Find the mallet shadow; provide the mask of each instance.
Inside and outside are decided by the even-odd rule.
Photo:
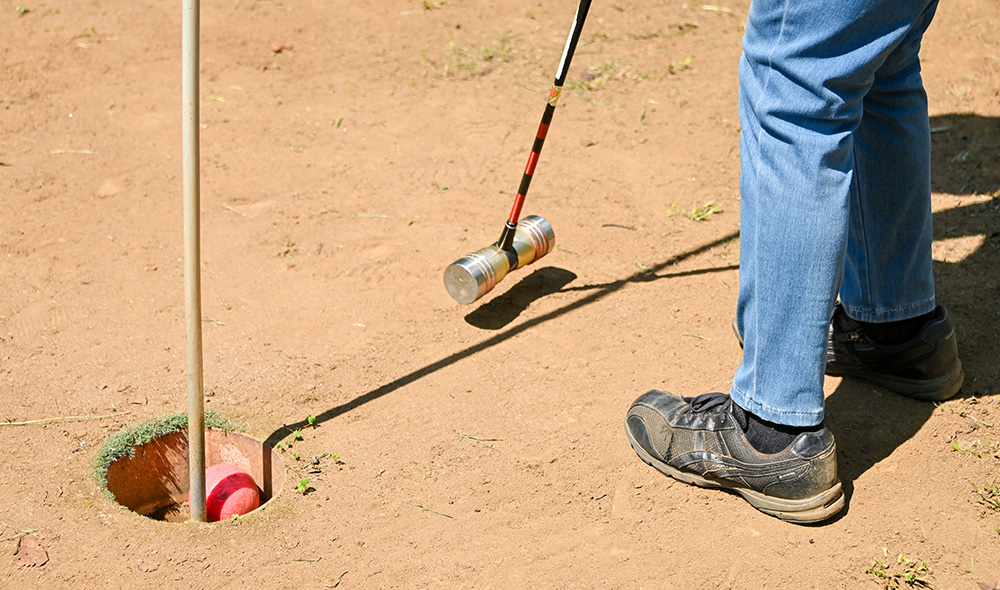
[[[501,295],[485,303],[464,317],[465,321],[471,325],[482,329],[491,330],[501,329],[513,321],[535,301],[558,291],[577,278],[576,274],[564,269],[553,267],[545,267],[536,270],[525,277],[509,290]]]
[[[719,267],[679,273],[658,274],[663,270],[682,261],[727,243],[739,237],[739,231],[734,231],[718,239],[670,258],[623,279],[604,284],[558,289],[554,291],[536,291],[533,297],[519,295],[510,299],[506,305],[527,305],[539,297],[538,293],[578,291],[593,291],[587,295],[557,309],[514,326],[485,340],[411,372],[351,400],[316,415],[313,425],[318,425],[351,411],[367,403],[380,398],[439,370],[490,348],[530,329],[575,310],[594,303],[632,283],[645,282],[675,277],[731,270],[736,266]],[[548,288],[574,274],[564,270],[543,268],[536,272],[542,273],[537,281]],[[265,441],[266,445],[273,447],[292,431],[303,428],[309,423],[305,420],[278,427]],[[510,310],[506,312],[493,310],[484,314],[485,319],[491,317],[512,321]],[[515,308],[514,319],[522,311]]]

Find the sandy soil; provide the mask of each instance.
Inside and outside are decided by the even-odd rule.
[[[738,143],[736,62],[748,1],[712,6],[659,2],[595,2],[524,211],[546,217],[556,229],[557,247],[547,258],[508,277],[485,301],[460,307],[444,291],[440,274],[451,261],[496,239],[517,186],[576,3],[389,0],[359,4],[322,0],[231,0],[202,6],[203,269],[206,406],[243,425],[249,435],[275,445],[316,415],[296,448],[304,459],[331,452],[342,460],[310,475],[310,494],[288,486],[259,512],[222,525],[168,524],[144,518],[109,501],[91,475],[93,456],[108,437],[125,427],[185,409],[180,139],[180,3],[161,0],[0,0],[0,449],[0,588],[877,588],[916,562],[933,588],[980,588],[1000,581],[1000,314],[1000,14],[992,0],[952,0],[944,4],[924,43],[924,67],[933,118],[938,299],[954,314],[968,382],[958,398],[938,406],[903,399],[855,380],[828,380],[828,423],[838,438],[848,509],[825,526],[793,526],[756,512],[737,496],[677,484],[641,463],[626,441],[621,420],[630,401],[653,386],[687,394],[727,389],[741,352],[729,328],[738,284]],[[289,482],[299,481],[307,466],[285,454]],[[274,39],[293,47],[273,54]]]

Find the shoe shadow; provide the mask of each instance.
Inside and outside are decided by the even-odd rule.
[[[933,403],[917,401],[884,390],[863,380],[847,377],[826,400],[825,422],[836,438],[839,474],[847,502],[842,515],[848,513],[854,489],[853,482],[907,441],[927,422],[936,407]]]

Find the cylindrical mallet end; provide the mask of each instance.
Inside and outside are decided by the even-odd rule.
[[[537,215],[530,215],[518,222],[514,238],[514,248],[518,255],[518,263],[517,268],[521,268],[530,264],[544,256],[554,248],[555,242],[554,230],[547,220]]]
[[[444,282],[449,295],[458,302],[464,304],[469,304],[474,302],[490,291],[510,271],[510,259],[499,247],[493,245],[462,257],[447,267],[444,273]]]

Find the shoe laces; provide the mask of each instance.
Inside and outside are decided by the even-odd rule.
[[[732,402],[731,396],[727,394],[719,392],[713,392],[691,397],[682,398],[688,403],[688,407],[684,409],[684,413],[704,413],[712,411],[721,411],[730,414],[740,428],[745,432],[748,425],[748,418],[746,412],[738,405]]]
[[[703,413],[725,405],[730,401],[730,395],[719,392],[713,392],[699,395],[695,397],[687,397],[683,398],[690,406],[684,411],[694,413]]]

